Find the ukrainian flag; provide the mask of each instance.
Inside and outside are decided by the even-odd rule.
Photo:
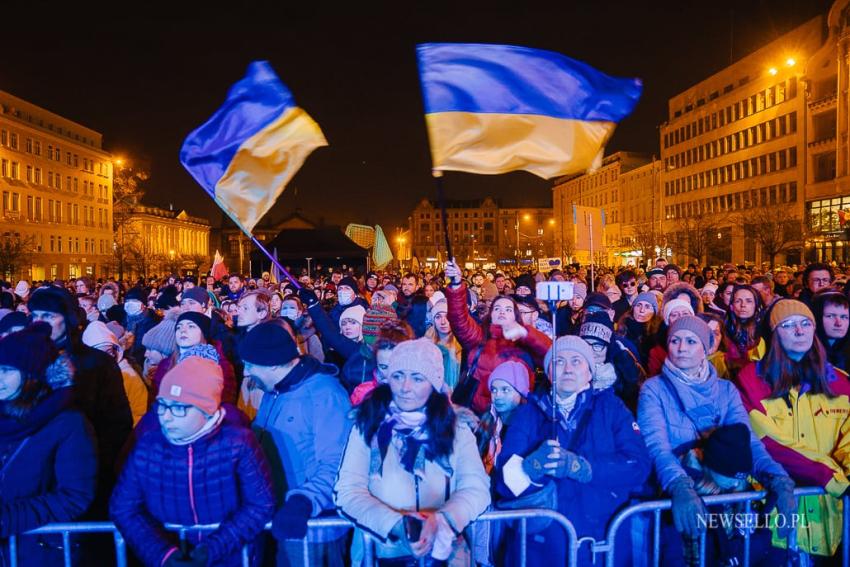
[[[208,121],[188,135],[181,149],[180,162],[233,220],[249,233],[274,203],[311,152],[327,143],[319,127],[306,112],[297,106],[291,93],[275,74],[268,61],[251,62],[244,78],[231,88],[224,103]]]
[[[641,94],[641,80],[610,77],[583,63],[553,52],[513,46],[477,44],[422,44],[417,47],[419,68],[434,170],[452,170],[483,174],[497,174],[517,170],[525,170],[547,179],[552,177],[586,171],[600,154],[618,122],[632,112]]]

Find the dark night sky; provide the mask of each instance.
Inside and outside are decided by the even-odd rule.
[[[277,219],[300,207],[307,216],[345,225],[349,222],[380,223],[387,232],[402,224],[419,199],[434,194],[414,51],[415,43],[430,41],[508,43],[553,50],[584,61],[611,75],[642,77],[646,89],[636,112],[621,124],[607,149],[658,153],[657,126],[666,119],[667,99],[727,65],[730,59],[730,20],[734,20],[732,50],[736,59],[829,8],[828,0],[723,1],[708,2],[562,2],[553,7],[474,10],[442,9],[431,3],[425,8],[358,9],[294,14],[285,9],[250,8],[214,16],[134,14],[131,19],[109,20],[97,9],[83,21],[42,8],[5,9],[16,14],[17,25],[3,28],[3,56],[0,60],[0,88],[104,133],[106,150],[144,160],[152,170],[146,202],[186,209],[220,224],[218,210],[177,162],[182,138],[220,106],[230,85],[241,78],[249,61],[268,58],[297,101],[320,125],[331,145],[312,154],[269,216]],[[551,184],[524,172],[492,177],[450,173],[445,180],[450,198],[495,197],[512,206],[548,203]]]

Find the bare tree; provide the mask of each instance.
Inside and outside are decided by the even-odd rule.
[[[690,259],[695,259],[697,264],[702,264],[707,257],[711,248],[717,244],[717,235],[728,222],[728,216],[724,214],[704,213],[697,213],[678,219],[675,225],[676,232],[673,238],[673,242],[677,249],[684,251]]]
[[[193,274],[197,276],[201,274],[201,269],[203,266],[211,264],[211,262],[208,256],[201,254],[190,254],[183,256],[184,264],[188,269],[192,270]]]
[[[13,234],[6,233],[6,235],[0,236],[0,276],[12,278],[16,276],[20,276],[25,266],[29,265],[33,254],[36,250],[36,243],[35,236],[31,235],[21,235],[17,233]]]
[[[666,237],[661,233],[653,222],[646,222],[636,225],[633,230],[632,245],[641,252],[643,258],[648,260],[652,258],[655,253],[656,247],[661,248],[666,248]]]
[[[119,279],[123,278],[125,269],[132,256],[130,252],[131,242],[136,236],[129,226],[129,221],[135,209],[139,204],[144,194],[144,183],[149,177],[149,173],[142,169],[128,165],[128,166],[116,168],[113,180],[113,221],[114,241],[116,245],[114,257],[116,261]]]
[[[782,203],[751,208],[737,217],[736,224],[742,228],[746,238],[751,238],[761,247],[763,258],[768,257],[771,268],[774,266],[776,255],[801,245],[803,240],[803,221],[795,216],[795,205],[788,203]]]

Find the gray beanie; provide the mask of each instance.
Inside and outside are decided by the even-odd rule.
[[[584,340],[578,336],[568,335],[558,338],[545,356],[544,361],[544,372],[549,373],[553,354],[556,348],[558,353],[568,352],[576,352],[585,358],[591,371],[595,369],[595,361],[592,347]]]
[[[175,332],[177,323],[175,318],[169,318],[164,319],[145,333],[142,338],[142,345],[147,349],[157,350],[167,357],[172,355],[176,348]]]
[[[686,330],[694,333],[700,340],[706,353],[708,352],[713,345],[713,334],[707,324],[701,318],[691,315],[681,317],[671,324],[668,330],[667,339],[668,345],[670,340],[677,331]]]
[[[655,294],[651,292],[643,292],[638,294],[633,303],[632,302],[632,306],[639,302],[645,302],[649,304],[657,315],[659,311],[658,301]]]

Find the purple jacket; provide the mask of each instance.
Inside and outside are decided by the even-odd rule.
[[[160,567],[177,545],[176,535],[165,531],[161,525],[168,523],[187,525],[221,523],[218,530],[190,536],[192,545],[204,544],[208,549],[209,565],[241,565],[240,552],[243,545],[253,542],[273,515],[275,505],[269,467],[252,432],[242,424],[239,416],[227,414],[217,429],[191,444],[182,446],[172,445],[158,428],[142,434],[129,457],[111,499],[110,513],[114,522],[133,550],[145,565]]]

